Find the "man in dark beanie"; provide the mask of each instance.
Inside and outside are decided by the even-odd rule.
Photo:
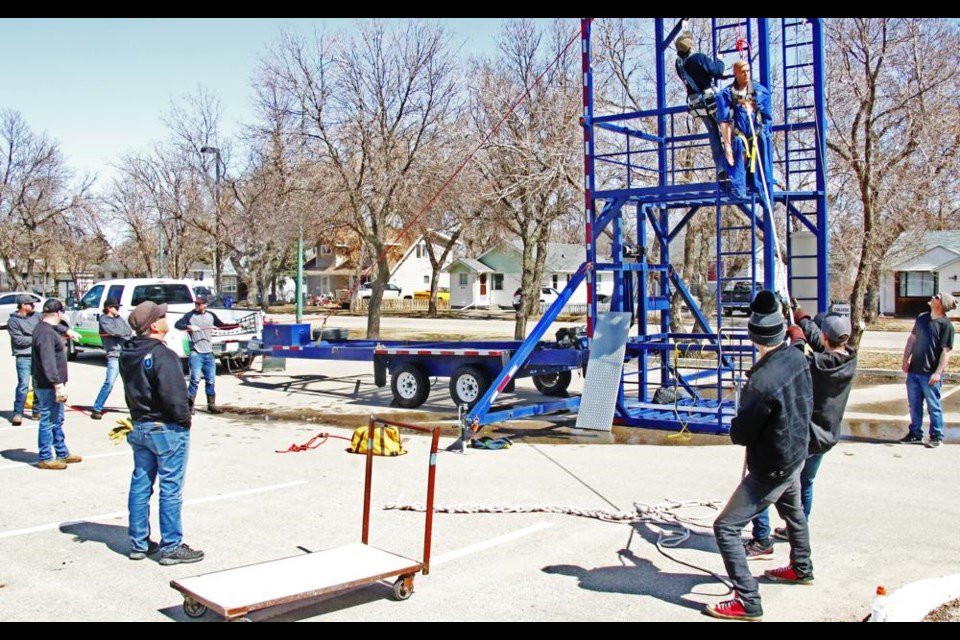
[[[764,576],[773,581],[796,584],[813,584],[813,577],[808,530],[801,506],[800,471],[807,456],[809,440],[809,425],[812,414],[812,382],[809,368],[802,352],[788,347],[784,341],[786,328],[777,297],[772,291],[760,291],[752,302],[748,330],[749,338],[759,351],[759,359],[747,374],[748,380],[742,391],[738,412],[731,423],[730,436],[734,443],[746,446],[747,473],[714,523],[714,531],[724,564],[735,590],[733,599],[707,606],[704,613],[722,619],[761,620],[763,613],[757,581],[751,574],[741,536],[744,526],[773,503],[786,523],[791,549],[791,565],[765,572]]]

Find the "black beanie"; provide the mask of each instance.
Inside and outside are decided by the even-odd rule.
[[[748,336],[753,343],[764,346],[776,346],[784,341],[786,327],[781,311],[781,306],[777,297],[773,292],[766,290],[759,291],[750,306],[751,314],[748,324]]]

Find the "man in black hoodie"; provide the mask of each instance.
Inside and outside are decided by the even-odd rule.
[[[791,546],[791,565],[764,573],[769,580],[795,584],[813,584],[813,576],[808,531],[801,504],[799,475],[809,447],[809,424],[813,409],[811,375],[802,352],[788,347],[784,341],[786,329],[777,296],[769,291],[760,291],[752,303],[747,335],[761,355],[748,374],[748,381],[743,389],[737,414],[731,423],[730,436],[734,443],[746,446],[747,473],[714,523],[716,540],[735,591],[733,599],[705,607],[705,614],[718,618],[756,621],[762,619],[763,611],[757,582],[750,572],[740,534],[745,525],[773,503],[786,522]]]
[[[166,304],[158,305],[151,301],[141,302],[131,313],[128,322],[136,335],[121,347],[119,365],[126,399],[134,429],[126,436],[134,455],[134,469],[131,480],[128,502],[129,513],[130,559],[139,560],[159,551],[161,566],[197,562],[203,559],[204,553],[183,544],[181,516],[183,482],[188,455],[191,417],[180,361],[176,354],[164,345],[163,339],[167,332]],[[159,475],[159,517],[161,540],[159,545],[150,540],[149,502],[154,482]]]
[[[851,329],[849,318],[835,314],[825,314],[818,322],[798,306],[794,313],[797,324],[788,329],[791,345],[805,351],[813,382],[813,412],[810,425],[809,453],[800,475],[801,498],[804,514],[809,522],[813,498],[813,483],[825,453],[835,446],[839,440],[842,420],[857,369],[857,353],[847,345]],[[774,554],[768,511],[764,511],[753,522],[753,538],[745,543],[748,559],[772,559]],[[777,528],[772,537],[787,540],[786,528]]]

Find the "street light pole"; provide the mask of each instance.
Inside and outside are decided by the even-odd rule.
[[[222,277],[221,230],[222,221],[221,200],[221,182],[222,178],[221,169],[221,152],[218,147],[205,146],[200,149],[200,154],[213,154],[215,157],[215,191],[216,209],[215,232],[214,267],[214,279],[216,294],[223,297],[222,282]]]

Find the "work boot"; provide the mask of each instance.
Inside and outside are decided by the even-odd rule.
[[[35,421],[39,421],[40,419],[40,415],[39,411],[33,411],[31,415],[31,419]]]
[[[22,424],[22,415],[18,414],[14,414],[11,420],[11,424],[14,426],[18,426]]]
[[[78,455],[69,455],[63,458],[58,458],[57,460],[66,464],[71,464],[78,463],[82,462],[82,457]]]
[[[54,459],[50,460],[40,461],[37,465],[37,469],[54,470],[62,470],[67,468],[67,464],[63,461]]]
[[[208,410],[210,414],[222,414],[224,411],[216,406],[216,395],[207,395]]]
[[[188,401],[190,412],[191,415],[195,415],[195,397],[188,397]]]
[[[101,420],[103,415],[102,411],[93,410],[90,414],[91,419],[97,420]]]

